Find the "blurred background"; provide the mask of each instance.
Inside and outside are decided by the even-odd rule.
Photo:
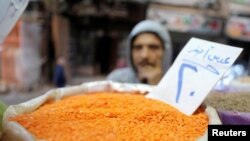
[[[160,22],[166,26],[170,33],[174,50],[174,59],[190,38],[195,37],[207,40],[244,48],[243,52],[237,61],[245,66],[248,73],[249,61],[250,25],[250,0],[154,0],[30,0],[29,4],[22,16],[4,42],[0,47],[0,98],[7,104],[16,104],[38,96],[55,87],[52,82],[54,73],[54,67],[58,56],[64,57],[67,85],[75,85],[91,81],[104,80],[107,74],[117,67],[123,67],[127,65],[126,54],[126,40],[129,33],[136,23],[144,19],[152,19]]]

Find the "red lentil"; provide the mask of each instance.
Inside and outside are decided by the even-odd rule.
[[[143,95],[132,95],[128,93],[123,93],[97,92],[99,93],[71,96],[55,102],[48,102],[32,113],[17,116],[10,119],[19,123],[39,139],[44,139],[50,141],[122,141],[148,141],[146,140],[155,141],[193,141],[204,134],[208,124],[208,117],[203,108],[199,107],[194,114],[190,116],[185,115],[169,105],[159,101],[145,98]]]

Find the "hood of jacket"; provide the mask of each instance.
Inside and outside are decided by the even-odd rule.
[[[148,32],[152,32],[158,35],[161,39],[164,45],[165,51],[163,59],[163,63],[162,65],[165,73],[168,70],[172,63],[172,45],[170,36],[167,28],[163,26],[159,23],[155,21],[149,20],[144,20],[135,25],[135,26],[130,33],[128,39],[128,47],[129,45],[128,52],[129,56],[128,57],[128,62],[131,67],[132,65],[133,70],[135,71],[135,70],[132,59],[132,52],[131,54],[132,46],[132,39],[136,36],[141,33]]]

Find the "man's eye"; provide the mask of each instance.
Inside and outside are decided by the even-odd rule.
[[[149,48],[153,50],[157,50],[161,48],[159,45],[152,45],[154,44],[150,45],[149,44]]]
[[[141,50],[142,49],[142,45],[134,45],[133,48],[133,50]]]

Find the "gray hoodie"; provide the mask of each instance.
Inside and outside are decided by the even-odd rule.
[[[107,80],[110,80],[118,82],[135,83],[140,83],[138,79],[137,78],[135,70],[132,66],[133,66],[133,64],[131,56],[131,40],[137,35],[144,32],[152,32],[157,34],[161,39],[164,43],[165,51],[163,63],[164,72],[166,72],[169,68],[171,66],[172,60],[172,52],[171,39],[167,30],[167,28],[158,23],[159,22],[148,20],[144,20],[140,22],[132,29],[132,30],[129,35],[128,40],[128,47],[129,45],[128,52],[128,59],[129,65],[127,66],[129,67],[116,69],[110,73],[107,77]]]

